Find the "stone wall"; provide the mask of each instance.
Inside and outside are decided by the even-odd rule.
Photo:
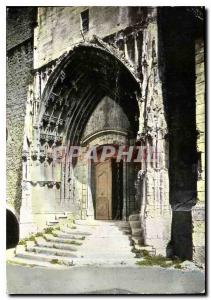
[[[23,43],[29,39],[33,38],[33,29],[36,24],[35,22],[36,20],[36,8],[32,7],[8,7],[7,10],[7,38],[6,43],[8,52],[12,48],[20,46]]]
[[[114,34],[136,23],[140,24],[144,22],[146,18],[146,8],[138,7],[140,8],[132,7],[92,7],[83,6],[79,7],[42,7],[38,8],[38,26],[35,31],[35,42],[34,65],[35,69],[40,67],[62,55],[64,52],[69,50],[73,45],[83,41],[84,40],[88,41],[95,34],[101,38]],[[85,33],[81,34],[81,12],[89,8],[89,30]]]
[[[17,8],[13,7],[8,9],[7,22],[7,102],[6,110],[7,116],[7,128],[8,132],[7,149],[7,201],[8,207],[13,207],[18,218],[21,204],[21,195],[22,191],[21,187],[22,171],[22,149],[26,102],[29,84],[33,79],[31,72],[33,65],[33,36],[32,25],[34,13],[34,8]]]
[[[198,174],[197,187],[197,203],[192,212],[193,222],[193,258],[197,261],[203,263],[205,262],[205,206],[205,73],[204,46],[204,42],[203,38],[196,39],[195,50],[195,59],[196,67],[195,65],[196,79],[196,122],[198,134],[197,142],[198,160],[197,170]]]

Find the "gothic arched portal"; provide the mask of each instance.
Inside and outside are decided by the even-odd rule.
[[[42,94],[41,105],[37,109],[37,115],[34,128],[34,164],[31,170],[32,179],[35,183],[32,189],[32,213],[41,214],[69,211],[81,218],[93,217],[93,209],[89,207],[90,199],[90,184],[89,180],[90,170],[88,164],[84,167],[78,161],[76,166],[72,165],[69,158],[72,145],[86,147],[95,140],[87,141],[86,129],[92,120],[95,111],[102,103],[103,99],[107,99],[101,108],[102,116],[105,120],[98,138],[94,141],[99,145],[106,144],[120,144],[131,145],[135,143],[139,127],[139,119],[140,115],[138,101],[140,97],[140,85],[136,76],[126,61],[100,44],[83,43],[77,46],[62,58],[49,76]],[[134,177],[129,180],[124,170],[124,185],[128,182],[127,193],[124,193],[125,202],[130,200],[131,206],[127,205],[129,211],[124,213],[124,218],[135,210],[135,192],[134,187],[135,175],[134,166],[130,166],[133,170],[128,171]],[[124,165],[123,170],[131,168]],[[39,155],[39,167],[36,161]]]

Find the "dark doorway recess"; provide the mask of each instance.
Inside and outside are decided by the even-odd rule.
[[[122,220],[123,200],[123,161],[118,162],[117,163],[115,159],[112,159],[112,219],[117,220]]]
[[[8,249],[16,247],[19,241],[19,225],[18,221],[16,217],[11,211],[7,209],[6,212],[6,249]]]

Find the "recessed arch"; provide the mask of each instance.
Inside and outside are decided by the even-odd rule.
[[[110,47],[101,41],[97,40],[89,43],[85,42],[76,46],[71,50],[63,55],[51,73],[45,86],[41,99],[41,104],[39,108],[34,128],[34,135],[36,139],[37,147],[35,150],[35,159],[39,158],[40,162],[39,166],[33,165],[34,172],[39,180],[39,175],[42,179],[44,174],[45,183],[41,186],[37,187],[33,187],[32,196],[32,203],[37,203],[37,193],[39,193],[39,199],[46,199],[42,205],[42,211],[72,211],[76,210],[80,215],[93,216],[93,211],[91,207],[93,203],[93,197],[90,195],[92,178],[91,165],[79,163],[75,164],[71,164],[69,157],[71,152],[71,146],[79,146],[83,141],[83,132],[95,109],[105,97],[111,99],[115,104],[118,112],[122,111],[122,116],[125,115],[129,125],[129,130],[123,133],[115,131],[119,128],[106,128],[111,130],[111,132],[101,131],[94,140],[99,140],[98,137],[104,134],[105,138],[100,143],[108,144],[117,142],[120,145],[124,144],[128,145],[135,142],[139,128],[139,120],[140,116],[139,107],[139,100],[141,96],[140,81],[133,70],[120,52]],[[61,145],[62,151],[62,159],[53,161],[51,154],[56,153]],[[132,196],[128,194],[128,200],[132,203],[130,213],[134,211],[135,203],[133,191]],[[124,180],[130,182],[132,190],[134,188],[133,182],[134,178],[129,180],[124,170]],[[42,212],[36,207],[37,213]],[[45,144],[49,145],[46,150]],[[50,172],[45,172],[47,168]],[[59,185],[59,189],[54,188]],[[50,185],[51,189],[46,188]],[[124,197],[127,198],[125,191]]]
[[[129,66],[128,62],[110,51],[109,46],[88,43],[84,43],[78,45],[64,55],[60,62],[51,74],[44,90],[38,116],[38,124],[43,132],[57,131],[58,135],[63,144],[78,145],[83,129],[94,109],[101,99],[107,95],[111,97],[120,104],[130,120],[138,119],[139,113],[137,98],[141,95],[139,79]],[[136,106],[136,113],[130,110],[131,106]],[[136,131],[138,131],[138,122],[136,122]],[[54,120],[50,126],[48,123]]]

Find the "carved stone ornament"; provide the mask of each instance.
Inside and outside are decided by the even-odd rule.
[[[52,181],[48,182],[47,183],[48,188],[52,188],[54,186],[54,182]]]
[[[22,157],[23,160],[26,161],[29,155],[29,151],[27,150],[23,150]]]
[[[31,152],[31,156],[33,160],[36,160],[38,156],[38,151],[36,150],[32,150]]]
[[[143,180],[144,176],[145,178],[146,171],[145,170],[141,170],[138,172],[137,179],[139,180]]]

